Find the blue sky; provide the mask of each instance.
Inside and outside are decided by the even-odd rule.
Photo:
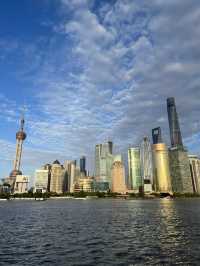
[[[23,163],[23,173],[33,175],[34,169],[40,167],[44,163],[58,159],[62,162],[66,159],[76,159],[85,154],[88,160],[88,167],[93,170],[94,145],[110,139],[115,143],[116,151],[125,154],[129,145],[138,145],[144,135],[151,136],[151,129],[156,126],[162,126],[165,143],[169,143],[169,135],[166,108],[166,97],[175,96],[185,145],[191,153],[200,154],[200,106],[199,102],[200,96],[200,5],[198,0],[110,0],[43,0],[39,1],[29,0],[1,0],[0,6],[0,138],[1,178],[7,176],[12,168],[15,150],[15,133],[18,128],[18,120],[24,104],[26,108],[26,130],[28,137],[24,144]]]

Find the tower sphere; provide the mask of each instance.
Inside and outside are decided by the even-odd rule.
[[[22,131],[18,131],[20,132],[17,132],[16,137],[17,140],[25,140],[26,138],[26,133]]]
[[[22,172],[19,170],[14,170],[10,173],[10,177],[16,177],[18,175],[22,175]]]

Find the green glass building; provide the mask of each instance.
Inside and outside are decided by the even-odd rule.
[[[140,153],[140,151],[139,146],[134,148],[129,148],[128,151],[128,160],[129,180],[129,185],[130,189],[136,190],[139,191],[142,189],[143,185],[143,183],[141,173]]]

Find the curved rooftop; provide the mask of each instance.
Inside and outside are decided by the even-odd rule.
[[[60,166],[60,162],[57,160],[56,160],[52,163],[55,164],[59,164]]]

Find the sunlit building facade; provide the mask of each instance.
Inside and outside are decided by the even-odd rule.
[[[47,170],[41,169],[39,169],[35,171],[35,183],[34,192],[44,193],[48,191],[48,185],[49,175],[49,171]]]
[[[194,155],[189,155],[190,168],[192,180],[193,190],[194,193],[196,193],[200,194],[200,158],[198,156]]]
[[[152,130],[153,146],[152,144],[153,156],[154,176],[154,180],[153,184],[154,186],[154,190],[158,193],[167,193],[172,194],[171,179],[169,166],[169,162],[168,151],[167,146],[162,141],[161,133],[161,129],[159,128],[155,128]],[[160,135],[159,136],[159,137],[156,136]]]
[[[74,187],[74,192],[81,192],[79,191],[88,192],[94,192],[94,179],[91,177],[86,177],[84,178],[80,178],[76,183]]]
[[[58,160],[57,160],[52,164],[51,173],[51,179],[50,188],[50,192],[53,192],[59,194],[63,193],[65,171],[64,167],[62,166]]]
[[[142,143],[141,141],[140,149],[140,153],[141,171],[141,175],[143,180],[144,186],[144,192],[148,193],[152,192],[153,180],[153,169],[152,152],[151,143],[147,137],[144,137]]]
[[[138,147],[128,148],[128,160],[129,180],[129,188],[138,192],[139,190],[140,192],[143,188],[143,182],[141,174],[141,170],[140,155],[140,148]]]
[[[192,178],[190,170],[190,165],[187,151],[183,145],[182,137],[179,122],[178,115],[176,109],[175,99],[172,97],[167,99],[167,107],[169,126],[170,131],[171,147],[169,150],[169,157],[171,176],[172,184],[172,188],[173,192],[180,193],[193,193],[193,189]]]
[[[96,185],[101,189],[103,188],[103,191],[107,191],[107,190],[111,189],[112,183],[112,178],[111,173],[113,161],[114,158],[112,153],[113,149],[113,143],[109,141],[109,142],[102,144],[100,144],[96,145],[95,150],[95,175],[96,183],[100,183]]]
[[[116,193],[120,193],[122,194],[126,193],[127,189],[126,187],[125,176],[125,168],[122,162],[123,161],[119,161],[115,160],[112,167],[112,192]]]
[[[14,192],[15,194],[19,194],[28,193],[28,187],[29,177],[24,175],[18,175],[17,174],[15,183],[14,188]]]

